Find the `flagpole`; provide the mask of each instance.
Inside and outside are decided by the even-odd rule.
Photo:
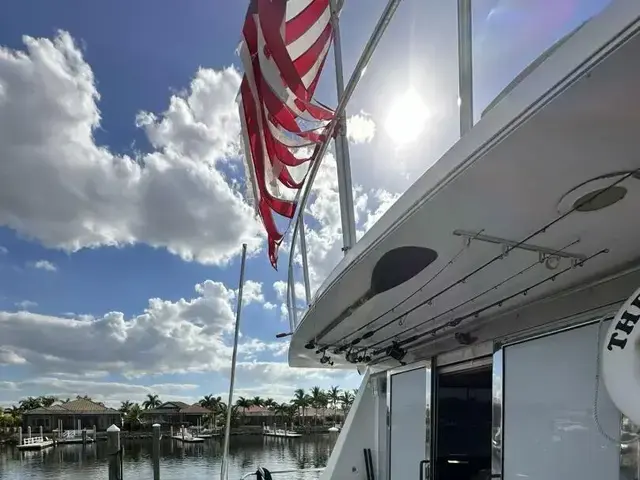
[[[235,378],[239,332],[242,303],[243,290],[247,245],[243,243],[239,285],[236,308],[235,331],[232,358],[229,393],[228,399],[224,442],[222,463],[221,468],[221,480],[228,480],[228,460],[230,433],[232,413],[232,407]]]
[[[343,238],[343,252],[345,253],[352,248],[356,241],[356,235],[354,209],[349,148],[346,133],[346,116],[344,112],[337,119],[338,123],[335,138],[335,144],[339,195]],[[331,18],[333,33],[333,44],[338,102],[343,96],[345,90],[344,86],[341,43],[339,23],[339,13],[343,2],[339,0],[330,0]]]

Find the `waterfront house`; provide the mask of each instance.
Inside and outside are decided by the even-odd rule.
[[[62,420],[62,428],[65,430],[71,430],[79,428],[85,428],[90,429],[95,426],[98,430],[106,430],[111,424],[121,425],[121,415],[119,411],[105,406],[103,404],[86,399],[78,399],[64,403],[58,403],[54,404],[49,407],[40,407],[23,413],[22,418],[23,428],[31,427],[35,429],[42,426],[45,431],[51,431],[58,427],[58,422]]]
[[[168,401],[156,408],[145,410],[140,413],[144,423],[156,423],[168,425],[196,425],[205,423],[205,417],[213,412],[210,410],[197,404],[190,405],[184,402],[178,401]]]
[[[299,408],[293,421],[298,424],[302,423],[308,425],[319,424],[323,424],[330,420],[332,422],[342,422],[344,418],[344,413],[342,410],[330,408],[320,409],[316,409],[312,407],[308,407],[303,410]],[[265,424],[268,425],[275,423],[279,424],[285,421],[285,417],[280,413],[266,407],[250,406],[244,412],[240,407],[239,413],[244,416],[243,424],[257,426]]]

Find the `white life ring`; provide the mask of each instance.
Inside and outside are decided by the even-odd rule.
[[[640,426],[640,325],[638,325],[640,318],[640,289],[638,289],[624,304],[612,321],[607,333],[602,350],[602,372],[603,380],[610,397],[617,408],[635,424]]]

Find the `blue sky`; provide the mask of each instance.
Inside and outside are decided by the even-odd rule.
[[[296,370],[286,367],[286,342],[275,339],[275,334],[288,329],[282,313],[282,282],[286,276],[269,268],[261,232],[241,194],[244,189],[234,99],[239,79],[238,45],[246,2],[217,0],[163,1],[4,0],[0,22],[0,398],[0,404],[10,404],[28,395],[55,394],[63,397],[86,393],[113,404],[125,399],[140,400],[148,393],[193,402],[206,393],[222,394],[226,391],[241,242],[249,242],[248,295],[243,312],[238,394],[288,398],[296,387],[339,385],[350,389],[359,385],[358,373]],[[447,7],[440,2],[404,0],[349,107],[352,161],[359,232],[364,233],[408,186],[457,140],[457,84],[455,2]],[[522,0],[474,0],[474,54],[476,110],[481,111],[516,74],[553,42],[607,5],[607,0],[543,0],[534,6]],[[341,240],[334,166],[331,156],[323,166],[309,210],[309,244],[313,283],[317,287],[338,261]],[[350,73],[386,1],[368,0],[366,9],[348,0],[341,20],[346,74]],[[419,142],[399,146],[384,124],[396,97],[411,87],[418,91],[426,107]],[[317,97],[335,105],[333,66],[329,61]],[[281,266],[288,260],[282,251]]]

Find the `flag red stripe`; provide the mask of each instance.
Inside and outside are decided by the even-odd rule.
[[[311,26],[320,18],[322,14],[329,6],[329,0],[317,0],[312,2],[301,12],[295,17],[286,22],[285,39],[287,45],[294,42],[308,31]]]
[[[326,124],[319,129],[303,130],[299,123],[299,118],[333,121],[334,113],[330,108],[314,102],[312,98],[317,87],[320,75],[325,63],[332,32],[331,22],[324,27],[318,22],[327,12],[330,0],[313,0],[299,12],[296,16],[285,23],[287,0],[251,0],[243,26],[244,46],[242,52],[246,72],[241,84],[240,93],[242,101],[243,128],[247,160],[252,167],[251,181],[255,183],[256,209],[266,229],[269,259],[273,267],[277,268],[278,248],[284,238],[275,221],[274,213],[290,219],[294,216],[298,201],[282,199],[274,187],[274,183],[298,191],[306,182],[307,173],[299,182],[294,179],[289,167],[297,167],[314,159],[320,143],[326,140]],[[309,139],[316,145],[312,157],[297,158],[290,149]],[[286,96],[279,98],[281,87],[272,69],[277,68]],[[299,40],[293,48],[297,57],[294,61],[285,46]],[[271,58],[273,65],[260,65],[266,58]],[[262,67],[269,68],[268,82],[263,74]],[[265,55],[257,53],[260,45],[264,45]],[[306,86],[303,79],[308,83],[312,74],[314,79]],[[321,27],[323,31],[315,38]],[[304,37],[312,29],[313,33]],[[306,42],[314,42],[307,47]]]

